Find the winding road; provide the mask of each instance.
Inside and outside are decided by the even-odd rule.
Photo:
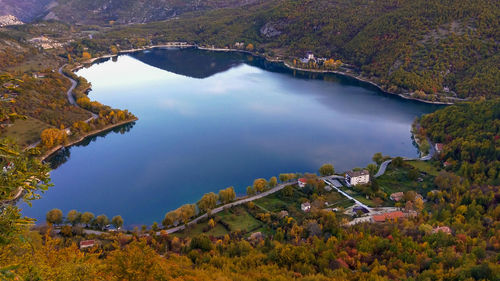
[[[418,160],[423,161],[427,161],[431,160],[434,155],[436,152],[436,151],[429,138],[428,141],[431,145],[430,146],[429,153],[425,156],[418,158],[403,158],[404,161],[413,161]],[[388,165],[392,162],[392,159],[391,159],[384,161],[380,166],[379,170],[377,172],[374,176],[376,178],[380,177],[381,176],[385,173],[386,170]]]
[[[69,80],[70,80],[71,84],[71,86],[67,91],[66,93],[68,101],[71,105],[78,106],[74,97],[73,94],[74,89],[77,87],[77,82],[73,79],[65,74],[64,75],[63,69],[66,65],[66,64],[62,66],[61,66],[58,71],[59,73],[60,74]],[[94,113],[87,110],[88,112],[92,114],[92,117],[91,117],[83,122],[88,123],[94,119],[95,119],[99,116],[98,115]]]

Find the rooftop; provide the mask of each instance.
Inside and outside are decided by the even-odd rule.
[[[348,171],[347,174],[349,177],[357,177],[367,175],[369,175],[369,171],[367,170],[362,170],[360,171]]]
[[[395,212],[391,212],[378,215],[373,215],[372,217],[375,222],[384,222],[388,220],[393,220],[399,218],[404,217],[404,213],[400,211],[393,211]]]

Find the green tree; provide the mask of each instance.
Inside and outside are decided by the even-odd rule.
[[[246,190],[246,194],[250,196],[256,195],[254,194],[256,193],[252,186],[248,186]]]
[[[81,218],[81,213],[76,210],[70,210],[67,215],[66,218],[67,222],[68,222],[73,226],[79,223]]]
[[[367,170],[369,171],[370,175],[372,175],[376,173],[377,171],[377,165],[376,165],[372,163],[371,163],[367,165]]]
[[[111,224],[115,226],[115,228],[119,229],[120,228],[123,226],[124,221],[122,217],[118,215],[119,216],[114,216],[111,221]]]
[[[288,185],[284,187],[282,192],[283,192],[284,195],[289,197],[293,196],[294,190],[293,191],[293,187],[292,185]]]
[[[59,209],[53,209],[46,213],[46,220],[48,223],[57,225],[62,223],[63,221],[63,214],[61,210]]]
[[[159,227],[157,222],[154,222],[151,227],[152,230],[155,231],[155,232],[159,230]]]
[[[89,224],[93,221],[94,217],[95,217],[93,213],[89,212],[84,212],[81,216],[81,222],[85,224],[88,227]]]
[[[334,168],[332,164],[324,164],[319,168],[319,172],[321,176],[329,176],[334,174],[335,173]]]
[[[372,160],[379,165],[383,162],[383,158],[384,158],[382,154],[383,153],[378,152],[373,155]]]
[[[391,162],[394,167],[402,167],[403,163],[403,159],[400,157],[396,157],[391,161],[393,162]]]

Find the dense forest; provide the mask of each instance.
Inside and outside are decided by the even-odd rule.
[[[496,185],[500,185],[500,99],[489,100],[475,103],[465,103],[443,109],[427,115],[422,118],[421,125],[432,141],[443,144],[443,151],[439,156],[446,165],[459,174],[470,181],[478,184],[485,183]]]
[[[83,48],[90,48],[94,55],[109,51],[110,46],[118,46],[122,49],[172,41],[183,41],[209,46],[233,48],[238,41],[252,45],[252,51],[272,58],[279,57],[287,59],[304,57],[306,51],[312,51],[319,57],[339,59],[356,74],[380,84],[387,91],[397,93],[410,93],[413,97],[427,100],[452,102],[458,99],[496,96],[500,91],[499,51],[498,38],[500,11],[497,1],[484,0],[478,1],[429,1],[425,0],[411,1],[366,1],[362,0],[352,1],[307,1],[268,1],[262,4],[230,9],[220,9],[203,13],[186,14],[178,19],[136,26],[118,26],[90,40],[86,39],[74,45],[75,55],[81,55]]]

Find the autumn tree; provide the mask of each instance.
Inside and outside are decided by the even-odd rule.
[[[184,224],[188,222],[190,218],[196,215],[196,208],[194,204],[185,204],[179,208],[179,211],[180,217]]]
[[[211,228],[209,229],[213,229],[214,228],[216,224],[213,218],[211,218],[208,223],[208,226]]]
[[[219,198],[221,202],[221,203],[226,204],[232,201],[236,198],[236,195],[233,187],[232,186],[225,189],[219,191]]]
[[[62,223],[63,221],[63,214],[61,210],[59,209],[53,209],[46,213],[46,220],[48,223],[57,225]]]
[[[95,217],[93,213],[89,212],[84,212],[81,216],[80,220],[81,220],[82,224],[83,223],[88,227],[89,224],[93,221],[94,217]]]
[[[41,139],[42,145],[43,145],[47,148],[51,148],[57,145],[63,144],[67,139],[67,134],[65,130],[62,130],[54,128],[50,128],[42,131],[41,135]]]
[[[106,215],[102,214],[102,215],[97,216],[95,220],[95,223],[98,228],[102,230],[105,227],[109,224],[109,219]]]
[[[255,191],[259,193],[262,192],[266,190],[268,186],[268,182],[263,178],[259,178],[259,179],[254,180],[253,187]]]
[[[269,181],[269,185],[271,188],[275,188],[273,187],[277,186],[277,178],[274,176],[270,178]]]
[[[179,220],[179,213],[176,211],[169,211],[165,216],[162,222],[162,225],[166,227],[173,225],[175,222]]]
[[[85,60],[90,60],[92,57],[90,53],[86,51],[85,50],[82,54],[82,58]]]
[[[76,210],[70,210],[67,214],[66,219],[70,224],[74,226],[75,225],[79,223],[81,218],[81,213]]]
[[[319,172],[321,176],[329,176],[334,174],[335,173],[334,168],[332,164],[324,164],[319,168]]]
[[[112,218],[111,223],[116,228],[118,229],[122,227],[124,222],[123,218],[121,216],[117,215]]]
[[[217,202],[219,198],[215,193],[211,192],[210,193],[204,194],[202,198],[197,202],[197,205],[200,210],[200,211],[205,212],[214,208],[217,204]]]

